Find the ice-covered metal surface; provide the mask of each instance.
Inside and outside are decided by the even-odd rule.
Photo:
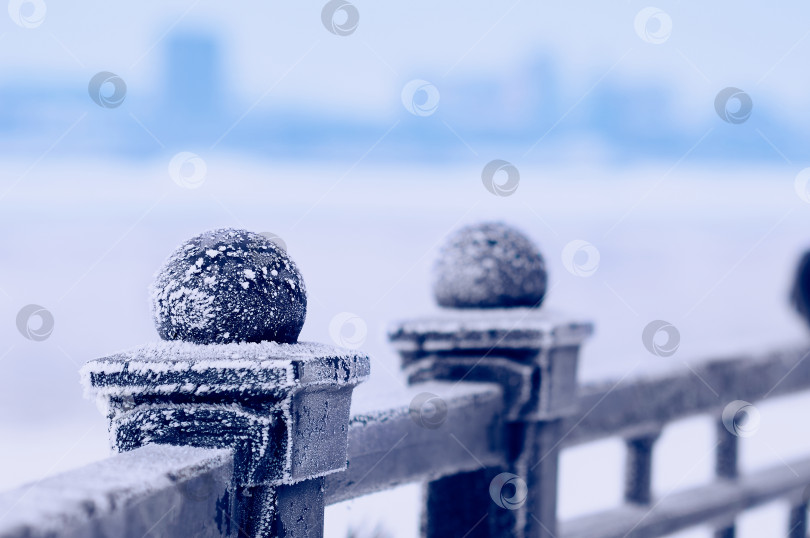
[[[389,338],[401,357],[402,367],[412,385],[432,381],[453,381],[459,384],[493,383],[501,386],[502,410],[494,437],[508,448],[501,460],[482,463],[472,468],[457,468],[454,473],[429,478],[422,532],[429,538],[442,538],[455,531],[447,516],[480,528],[482,533],[495,536],[554,536],[556,525],[556,493],[561,419],[577,411],[577,371],[579,346],[593,331],[592,325],[538,308],[512,307],[501,309],[448,309],[437,315],[396,323],[389,331]],[[491,513],[478,504],[481,498],[470,495],[469,488],[482,484],[503,473],[521,478],[533,495],[505,520],[498,512]],[[470,507],[479,512],[484,511],[487,522],[481,526],[465,519]],[[454,425],[462,430],[474,427],[475,417],[461,416]]]
[[[448,310],[439,315],[401,322],[390,328],[389,337],[401,356],[403,368],[411,383],[420,383],[430,380],[492,382],[503,385],[507,420],[528,419],[544,419],[562,414],[576,406],[576,376],[579,344],[592,333],[592,324],[585,322],[577,322],[561,315],[531,308],[509,308],[511,309]]]
[[[518,229],[502,222],[481,222],[465,226],[453,232],[446,240],[434,265],[434,281],[433,290],[437,303],[442,306],[460,308],[539,307],[545,295],[547,284],[546,264],[536,244]]]
[[[201,345],[185,342],[160,342],[151,343],[88,362],[80,369],[82,381],[88,396],[128,396],[134,394],[184,394],[198,396],[229,392],[248,395],[266,394],[273,395],[302,383],[311,384],[352,384],[364,380],[369,375],[369,363],[367,355],[356,351],[315,343],[280,344],[273,342],[218,344]]]
[[[112,447],[119,451],[131,450],[149,443],[235,448],[234,467],[241,486],[270,486],[293,483],[344,469],[346,460],[347,432],[352,388],[369,375],[369,357],[359,352],[320,344],[281,344],[269,342],[200,345],[181,342],[158,342],[92,361],[82,368],[81,374],[87,395],[96,398],[109,419]]]
[[[405,361],[414,360],[430,354],[467,354],[479,351],[499,350],[505,353],[509,352],[538,350],[550,346],[578,345],[593,332],[592,324],[578,321],[549,311],[523,307],[498,309],[445,309],[440,314],[393,323],[388,330],[389,338],[393,346],[403,357]]]
[[[273,341],[291,343],[296,342],[306,316],[307,295],[303,278],[296,265],[285,250],[263,235],[246,230],[226,228],[209,231],[187,240],[172,253],[158,272],[151,288],[153,315],[158,332],[163,340],[181,340],[204,344],[216,343]]]
[[[412,386],[405,390],[387,391],[385,396],[356,399],[349,431],[348,464],[346,471],[325,477],[325,496],[327,504],[333,503],[412,482],[429,480],[506,462],[506,447],[501,436],[503,405],[502,388],[496,384],[430,382]]]
[[[0,494],[0,538],[124,538],[196,536],[201,538],[236,536],[236,528],[233,522],[233,466],[231,450],[150,445]]]

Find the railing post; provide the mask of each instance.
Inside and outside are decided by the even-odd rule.
[[[435,292],[439,305],[445,308],[440,315],[396,323],[390,329],[389,338],[399,353],[410,384],[433,380],[496,383],[502,385],[505,411],[501,429],[493,433],[506,448],[504,466],[436,479],[427,484],[422,533],[429,538],[556,537],[556,523],[558,459],[562,438],[561,419],[576,409],[578,346],[592,331],[592,327],[538,309],[547,288],[544,260],[531,241],[517,230],[496,222],[465,227],[449,238],[437,262]]]
[[[182,304],[160,305],[173,321],[172,334],[184,334],[186,320],[192,320],[196,331],[205,319],[205,308],[218,310],[223,317],[233,312],[253,320],[250,327],[214,322],[206,334],[191,341],[163,341],[88,362],[81,371],[87,393],[101,404],[108,417],[113,449],[125,452],[150,443],[234,449],[234,473],[231,499],[222,499],[222,517],[231,531],[223,535],[248,538],[271,537],[322,537],[324,504],[321,477],[346,468],[349,417],[352,389],[369,375],[369,357],[361,353],[325,345],[296,342],[300,326],[290,326],[282,293],[272,293],[280,288],[303,293],[303,281],[288,256],[262,236],[243,231],[221,230],[194,238],[181,246],[158,277],[174,294],[171,298],[193,298]],[[249,330],[274,322],[276,334],[293,334],[292,343],[228,341],[229,335]],[[196,289],[189,276],[199,275],[206,284],[219,282],[219,287]],[[254,289],[271,291],[250,296],[251,303],[238,294]],[[188,261],[190,269],[174,267],[179,259]],[[235,274],[242,275],[243,281],[228,281]],[[157,315],[158,329],[166,319]]]
[[[738,437],[729,432],[726,426],[722,420],[716,420],[716,434],[718,445],[717,444],[715,463],[715,473],[717,477],[732,480],[736,480],[738,476]]]
[[[652,494],[652,474],[653,452],[654,446],[660,435],[659,430],[651,433],[631,438],[625,440],[627,453],[624,496],[625,502],[634,504],[647,505],[651,502]]]
[[[715,423],[717,446],[715,456],[715,475],[719,478],[735,481],[738,477],[738,451],[739,441],[738,437],[730,432],[722,419],[718,419]],[[714,532],[714,538],[734,538],[736,531],[734,521],[718,526]]]
[[[808,530],[808,502],[804,502],[791,507],[789,516],[788,529],[788,538],[806,538]]]

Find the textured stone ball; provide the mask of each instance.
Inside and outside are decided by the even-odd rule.
[[[283,249],[262,235],[240,229],[218,229],[189,239],[171,254],[157,274],[151,289],[151,296],[154,320],[160,337],[166,340],[180,340],[201,344],[272,341],[283,343],[295,343],[305,321],[307,301],[304,281],[295,264]]]
[[[444,307],[469,308],[538,307],[544,298],[547,286],[547,274],[544,260],[535,244],[525,235],[513,227],[497,222],[486,222],[463,227],[451,235],[441,250],[434,268],[434,294],[439,305]]]

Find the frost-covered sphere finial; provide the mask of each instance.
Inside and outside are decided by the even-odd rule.
[[[438,304],[445,307],[466,308],[538,307],[544,298],[547,282],[547,276],[544,259],[535,244],[526,236],[515,228],[499,222],[485,222],[464,227],[453,233],[443,246],[435,266],[434,293]]]
[[[295,343],[305,321],[307,300],[303,278],[292,259],[272,241],[259,234],[239,229],[217,229],[191,238],[174,251],[157,274],[151,289],[153,313],[159,336],[166,340],[180,340],[201,344],[272,341],[283,343]]]

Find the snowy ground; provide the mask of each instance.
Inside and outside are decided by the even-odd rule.
[[[373,356],[371,382],[356,392],[365,399],[401,385],[396,358],[384,341],[388,321],[433,311],[429,269],[444,235],[461,224],[483,219],[503,219],[522,228],[537,241],[549,264],[551,287],[546,305],[596,322],[596,333],[583,350],[580,378],[585,381],[685,366],[684,362],[799,342],[807,332],[786,305],[789,280],[800,252],[810,244],[810,207],[794,193],[795,169],[678,168],[667,175],[671,163],[626,169],[523,169],[518,190],[512,197],[496,198],[483,188],[478,168],[412,168],[341,164],[305,167],[253,164],[223,157],[207,159],[208,173],[202,188],[188,190],[173,184],[163,162],[151,165],[44,162],[26,174],[28,163],[8,164],[2,173],[0,196],[0,336],[0,488],[6,489],[107,455],[105,423],[92,404],[82,399],[77,372],[83,361],[157,338],[148,311],[146,288],[159,264],[179,242],[205,229],[233,225],[282,236],[307,281],[310,304],[302,339],[330,342],[329,321],[342,311],[357,314],[369,327],[364,346]],[[564,453],[560,510],[563,517],[619,502],[623,454],[617,441],[606,441]],[[655,490],[660,494],[711,478],[712,424],[704,418],[675,424],[667,431],[657,453]],[[809,453],[810,439],[806,419],[810,398],[803,397],[762,405],[762,429],[742,444],[743,467],[752,468]],[[343,536],[348,524],[373,528],[378,519],[397,537],[415,536],[419,487],[410,486],[328,509],[327,534]],[[641,343],[642,328],[652,319],[670,320],[681,332],[681,347],[667,360],[650,355]],[[54,335],[42,343],[23,339],[14,325],[18,309],[29,303],[42,304],[54,314]],[[590,242],[601,252],[598,270],[588,279],[567,272],[560,257],[564,246],[575,238]],[[784,534],[785,517],[776,505],[744,516],[741,537]],[[707,536],[696,531],[682,536]]]

